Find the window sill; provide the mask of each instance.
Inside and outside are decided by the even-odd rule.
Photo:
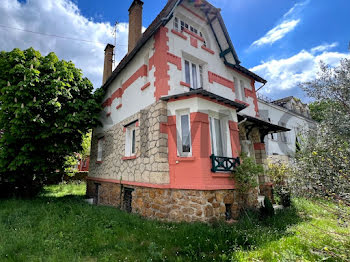
[[[96,164],[102,164],[104,162],[102,161],[96,161]]]
[[[171,32],[176,35],[184,39],[185,40],[187,40],[187,36],[186,36],[182,33],[173,29],[172,28]]]
[[[203,45],[202,44],[201,48],[206,51],[213,55],[216,53],[212,50]]]
[[[122,158],[123,161],[128,160],[133,160],[137,158],[136,155],[134,156],[125,157],[127,156],[123,157]]]
[[[191,88],[191,85],[185,82],[181,81],[180,80],[180,85],[190,88]]]
[[[175,160],[180,162],[193,161],[195,160],[195,157],[191,156],[189,157],[176,157],[176,159]]]

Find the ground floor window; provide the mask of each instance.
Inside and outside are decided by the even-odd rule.
[[[188,111],[182,111],[177,114],[177,139],[178,155],[181,156],[192,156],[191,139],[190,118],[190,115]]]

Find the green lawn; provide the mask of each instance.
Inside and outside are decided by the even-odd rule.
[[[0,200],[0,261],[214,261],[329,261],[350,261],[350,226],[329,211],[338,208],[329,202],[313,201],[298,199],[294,200],[294,208],[286,209],[275,216],[262,222],[255,217],[245,218],[233,225],[222,223],[211,225],[196,223],[191,224],[165,223],[147,220],[111,207],[93,206],[84,202],[85,184],[72,184],[47,187],[45,192],[39,197],[33,200]],[[350,209],[343,207],[342,213],[346,220],[350,218]]]

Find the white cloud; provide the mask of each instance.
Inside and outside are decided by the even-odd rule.
[[[311,80],[317,77],[317,73],[319,70],[319,63],[322,61],[332,66],[338,66],[341,58],[350,58],[350,54],[348,53],[331,52],[325,51],[319,54],[315,54],[310,51],[303,50],[298,53],[288,58],[276,60],[274,59],[263,63],[252,68],[250,70],[256,73],[268,81],[268,82],[261,92],[266,94],[277,95],[279,93],[287,91],[297,87],[298,83]]]
[[[339,43],[335,42],[331,44],[323,44],[315,47],[311,49],[311,53],[315,54],[316,53],[326,51],[335,47],[339,45],[337,44]]]
[[[260,46],[268,44],[272,44],[277,41],[281,39],[288,33],[293,30],[299,24],[300,20],[301,19],[297,19],[297,20],[284,21],[266,33],[266,35],[252,43],[252,46]]]
[[[74,62],[77,67],[83,69],[83,74],[91,80],[95,88],[101,86],[103,67],[104,50],[105,44],[114,42],[112,34],[113,26],[108,23],[98,23],[88,19],[83,16],[76,5],[68,0],[33,0],[20,3],[15,0],[0,0],[0,25],[3,25],[43,33],[87,40],[100,43],[89,43],[33,34],[17,30],[0,28],[0,50],[10,51],[14,48],[26,49],[30,47],[40,51],[43,56],[52,51],[61,59],[70,60]],[[124,56],[127,50],[128,23],[120,23],[118,27],[117,39],[116,58],[117,62]]]

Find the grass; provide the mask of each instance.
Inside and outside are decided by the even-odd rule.
[[[269,219],[261,222],[253,213],[248,217],[243,217],[238,223],[231,225],[220,223],[209,225],[198,223],[164,223],[145,219],[133,214],[128,214],[115,208],[90,205],[83,201],[85,190],[85,184],[67,184],[47,187],[41,196],[32,200],[9,199],[0,201],[0,261],[214,261],[343,261],[350,260],[350,232],[349,225],[334,212],[338,207],[329,202],[298,199],[293,200],[294,208],[286,209]],[[343,207],[342,215],[349,218],[350,209]]]

